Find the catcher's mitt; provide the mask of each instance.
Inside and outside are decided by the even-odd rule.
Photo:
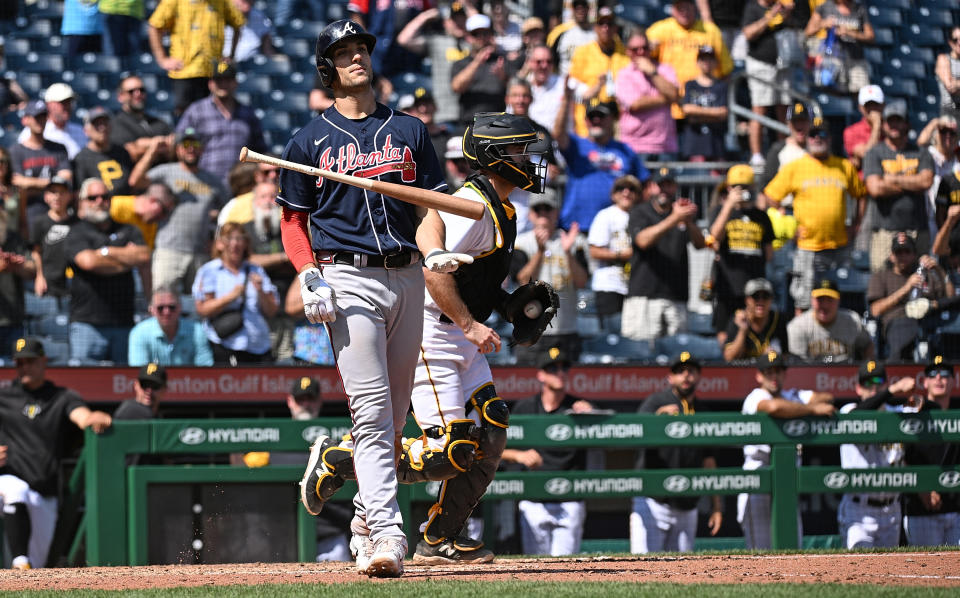
[[[505,319],[513,324],[513,329],[511,345],[531,346],[537,342],[556,314],[559,304],[559,298],[552,286],[545,282],[538,280],[522,285],[504,299],[502,313]]]

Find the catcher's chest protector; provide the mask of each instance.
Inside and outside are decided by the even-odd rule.
[[[453,274],[460,296],[477,322],[485,322],[494,309],[503,299],[497,291],[509,273],[517,231],[515,212],[509,214],[486,176],[482,174],[475,174],[468,178],[467,183],[477,189],[494,214],[495,237],[500,241],[500,245],[490,252],[475,258],[473,263],[461,265]]]

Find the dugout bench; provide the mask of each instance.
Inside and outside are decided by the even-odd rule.
[[[496,500],[560,500],[640,496],[737,494],[743,492],[772,494],[772,536],[774,548],[796,548],[798,495],[802,493],[825,493],[934,490],[960,492],[960,469],[931,466],[843,471],[838,467],[797,467],[796,445],[835,445],[847,442],[960,442],[960,410],[931,414],[854,413],[828,418],[777,420],[764,415],[745,416],[735,413],[664,416],[633,414],[540,416],[513,416],[508,432],[510,448],[553,447],[616,448],[673,445],[690,446],[738,446],[746,444],[771,444],[771,467],[749,472],[738,468],[641,471],[631,470],[499,473],[484,498]],[[87,565],[147,565],[148,549],[149,530],[150,492],[162,492],[153,504],[163,504],[162,488],[178,484],[205,484],[221,491],[245,485],[276,484],[275,502],[265,508],[288,511],[287,527],[296,538],[295,560],[313,561],[317,551],[313,519],[297,504],[297,486],[303,467],[278,465],[259,468],[211,465],[128,465],[128,456],[140,454],[231,453],[253,451],[305,451],[318,434],[340,435],[350,423],[345,419],[290,420],[286,419],[117,421],[111,430],[99,435],[87,429],[84,449],[74,478],[85,483],[86,509],[70,553],[84,545]],[[437,483],[400,486],[399,499],[405,515],[412,501],[434,501]],[[352,483],[336,496],[342,501],[352,498]],[[420,433],[411,419],[406,429],[407,436]],[[242,516],[233,526],[244,525]],[[411,521],[405,516],[408,535]]]

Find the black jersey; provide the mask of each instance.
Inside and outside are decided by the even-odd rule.
[[[7,445],[7,464],[0,469],[0,474],[11,474],[27,482],[32,489],[46,496],[56,495],[57,489],[58,462],[63,455],[65,434],[64,427],[71,424],[68,416],[74,409],[86,406],[82,399],[71,390],[46,381],[42,386],[32,391],[25,388],[18,382],[0,390],[0,445]]]

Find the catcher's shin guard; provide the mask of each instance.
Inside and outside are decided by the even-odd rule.
[[[435,545],[458,533],[493,479],[506,443],[506,431],[509,419],[509,411],[505,403],[496,393],[494,386],[490,383],[480,388],[470,399],[470,405],[480,413],[482,434],[480,438],[477,457],[471,469],[441,483],[437,502],[431,507],[428,521],[422,538],[429,544]]]
[[[311,453],[305,473],[301,483],[301,501],[310,514],[317,515],[322,510],[323,504],[333,496],[344,484],[346,479],[356,479],[353,460],[353,450],[337,446],[333,440],[326,436],[319,436],[311,447]]]
[[[398,479],[400,483],[408,484],[426,481],[440,481],[449,479],[470,469],[474,462],[479,438],[482,432],[471,419],[451,420],[444,430],[438,427],[425,430],[423,434],[434,438],[445,437],[445,445],[439,450],[425,450],[417,457],[411,454],[410,445],[418,439],[405,439],[398,468]]]

